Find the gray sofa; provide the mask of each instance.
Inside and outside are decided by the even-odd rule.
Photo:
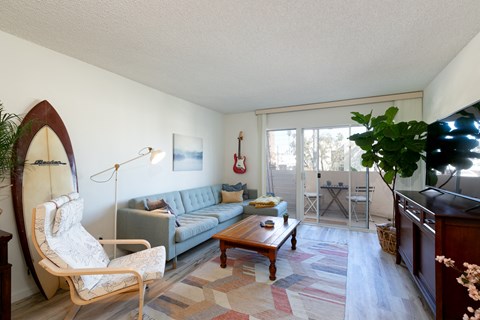
[[[172,265],[176,268],[176,256],[207,240],[214,234],[241,220],[244,215],[244,207],[252,207],[247,204],[258,196],[256,190],[248,190],[249,199],[239,203],[221,203],[221,196],[222,184],[152,195],[131,199],[128,204],[128,208],[120,208],[117,213],[117,238],[122,239],[147,239],[152,246],[164,245],[166,249],[167,260],[174,260]],[[154,200],[163,199],[168,203],[177,216],[145,210],[145,199]],[[281,216],[286,210],[286,203],[281,202],[276,208],[257,209],[256,213],[266,215],[276,215]],[[140,247],[132,245],[119,245],[120,248],[129,251],[139,251]],[[176,227],[175,219],[178,219],[180,226]]]

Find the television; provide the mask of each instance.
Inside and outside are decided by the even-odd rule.
[[[442,193],[445,192],[480,202],[480,101],[477,102],[445,118],[434,122],[428,125],[426,148],[426,186],[430,189],[434,189]]]

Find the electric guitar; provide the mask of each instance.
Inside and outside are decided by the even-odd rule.
[[[246,172],[246,165],[245,160],[246,162],[246,157],[241,155],[241,142],[243,139],[243,131],[240,131],[238,138],[238,155],[234,153],[234,162],[233,171],[238,174],[242,174]]]

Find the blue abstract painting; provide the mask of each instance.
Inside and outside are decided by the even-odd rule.
[[[203,170],[203,142],[202,138],[194,137],[187,136],[178,134],[173,134],[173,171],[199,171]]]

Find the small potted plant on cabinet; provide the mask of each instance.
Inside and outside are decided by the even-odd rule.
[[[395,204],[395,185],[397,180],[397,176],[405,178],[412,176],[418,167],[418,161],[425,158],[424,153],[426,145],[427,124],[422,121],[412,121],[395,123],[394,119],[398,111],[397,107],[392,106],[386,110],[384,114],[376,117],[372,117],[372,111],[368,114],[362,114],[358,112],[352,112],[354,121],[366,128],[366,132],[355,134],[348,138],[364,151],[362,155],[362,166],[369,168],[374,167],[391,192]],[[377,225],[377,232],[382,249],[393,254],[396,250],[396,232],[393,218],[392,223],[384,225]]]

